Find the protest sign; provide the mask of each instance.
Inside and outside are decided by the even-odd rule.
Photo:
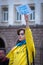
[[[16,7],[18,13],[21,14],[28,14],[32,13],[32,12],[31,8],[27,5],[21,5]]]

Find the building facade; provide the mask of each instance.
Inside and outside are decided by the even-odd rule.
[[[30,25],[34,25],[37,24],[42,25],[43,23],[43,0],[39,1],[39,0],[34,1],[36,0],[25,0],[23,1],[23,0],[22,1],[18,0],[19,1],[13,0],[0,0],[0,26],[4,26],[15,25],[21,25],[26,24],[22,21],[24,21],[24,19],[23,15],[20,15],[16,10],[16,6],[21,5],[22,4],[28,4],[33,12],[34,13],[30,14],[29,18],[30,24]],[[24,2],[24,1],[26,2],[24,3]]]
[[[9,52],[12,47],[16,44],[17,38],[17,29],[22,28],[24,27],[25,29],[26,22],[25,24],[24,15],[20,15],[16,10],[16,6],[23,4],[27,4],[28,4],[33,12],[33,13],[29,15],[29,24],[33,34],[35,45],[36,49],[37,53],[36,51],[35,65],[43,65],[43,60],[42,62],[43,58],[43,43],[42,45],[43,41],[43,0],[39,0],[41,1],[37,0],[36,1],[34,0],[0,0],[0,48],[5,48],[7,53]],[[24,2],[25,2],[26,3],[24,3]]]

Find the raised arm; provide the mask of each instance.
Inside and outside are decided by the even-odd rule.
[[[32,63],[33,61],[32,51],[34,54],[34,58],[35,56],[35,49],[33,37],[32,32],[29,26],[29,22],[28,15],[24,15],[26,23],[25,35],[26,39],[26,43],[28,51],[29,57],[29,62]]]
[[[28,26],[29,22],[29,16],[28,15],[24,15],[26,24],[26,28],[29,28],[29,24]]]

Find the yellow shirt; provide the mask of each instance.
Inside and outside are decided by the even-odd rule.
[[[26,28],[25,31],[26,43],[25,45],[19,46],[18,47],[16,46],[8,53],[7,57],[11,59],[10,60],[9,65],[28,65],[27,62],[26,47],[27,47],[28,53],[29,64],[30,64],[34,61],[33,60],[32,52],[34,52],[34,58],[35,56],[35,48],[33,40],[32,33],[30,29],[31,28]]]

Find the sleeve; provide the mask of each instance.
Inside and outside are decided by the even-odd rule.
[[[28,51],[29,59],[30,62],[34,61],[32,59],[32,53],[34,53],[34,58],[35,56],[35,47],[33,39],[32,33],[30,28],[26,28],[25,31],[26,43]]]
[[[9,65],[9,59],[7,57],[7,60],[6,60],[4,65]]]
[[[13,65],[13,60],[14,62],[13,58],[14,60],[14,55],[12,49],[7,55],[6,57],[9,58],[9,65]]]

